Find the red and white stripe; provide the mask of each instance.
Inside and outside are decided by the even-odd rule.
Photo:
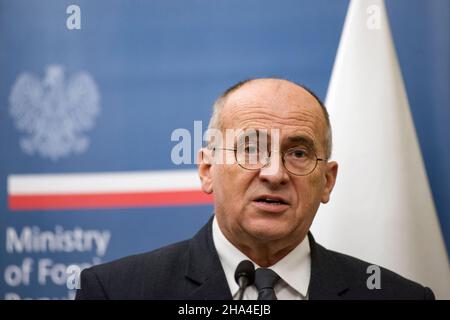
[[[48,210],[71,209],[139,207],[212,204],[212,197],[201,190],[197,170],[173,170],[171,171],[158,171],[94,173],[46,174],[25,174],[9,175],[7,179],[7,186],[9,209],[14,211],[23,210]]]

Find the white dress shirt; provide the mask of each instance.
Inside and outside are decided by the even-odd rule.
[[[311,269],[310,247],[307,235],[304,240],[286,256],[270,268],[278,274],[281,278],[277,283],[274,288],[276,296],[280,300],[304,300],[308,299],[308,288],[310,280]],[[232,244],[228,240],[221,231],[216,219],[214,216],[213,225],[213,241],[226,277],[233,299],[237,301],[238,295],[239,287],[234,278],[235,271],[239,263],[243,260],[251,260]],[[257,300],[258,293],[256,287],[253,285],[246,288],[243,298],[245,300]],[[260,267],[252,261],[256,268]]]

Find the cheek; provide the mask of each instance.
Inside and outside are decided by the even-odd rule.
[[[215,196],[218,201],[217,203],[221,203],[230,206],[236,205],[241,202],[244,198],[245,191],[246,191],[251,180],[252,179],[238,168],[231,166],[222,165],[216,167],[213,173],[213,188]]]
[[[235,229],[239,223],[239,220],[244,216],[243,213],[245,211],[247,198],[246,195],[252,178],[242,172],[238,168],[228,167],[223,167],[221,168],[217,168],[213,175],[213,194],[215,206],[215,212],[221,224],[225,229],[230,230]]]
[[[298,180],[298,182],[296,185],[298,207],[304,209],[313,209],[317,207],[320,203],[322,194],[323,186],[323,179],[321,175],[317,174],[315,175],[311,175],[306,179],[302,180]]]

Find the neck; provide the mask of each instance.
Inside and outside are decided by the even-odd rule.
[[[258,265],[262,267],[269,267],[274,265],[281,260],[293,250],[298,244],[298,243],[288,246],[284,246],[283,248],[277,249],[272,248],[272,246],[244,246],[234,245],[242,252]]]
[[[299,245],[307,235],[307,231],[298,236],[295,237],[295,240],[286,239],[272,240],[263,240],[254,238],[250,235],[247,235],[237,238],[241,241],[236,241],[236,237],[233,237],[223,232],[224,236],[239,250],[254,262],[261,267],[269,267],[274,265],[281,260]]]

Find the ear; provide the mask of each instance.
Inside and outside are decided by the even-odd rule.
[[[212,172],[213,151],[209,149],[205,148],[201,148],[197,154],[197,160],[199,176],[201,181],[202,190],[206,193],[210,194],[213,192],[212,181]]]
[[[325,182],[325,187],[322,194],[321,203],[325,203],[329,202],[330,196],[335,184],[338,170],[338,166],[337,162],[332,161],[326,163]]]

